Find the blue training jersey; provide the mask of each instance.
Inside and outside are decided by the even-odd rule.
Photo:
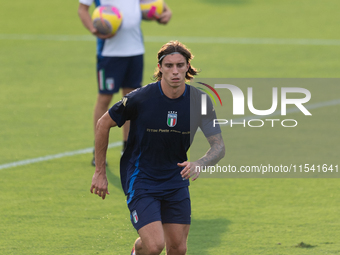
[[[174,189],[189,186],[189,180],[183,180],[180,174],[182,168],[176,165],[187,160],[187,151],[199,126],[206,137],[221,133],[220,126],[213,127],[212,121],[217,118],[211,102],[208,98],[207,111],[207,115],[201,115],[201,96],[203,92],[191,86],[186,84],[185,92],[178,98],[171,99],[164,95],[161,88],[160,82],[156,82],[135,90],[124,97],[109,110],[110,115],[120,128],[124,124],[126,120],[131,120],[130,125],[130,130],[126,149],[121,159],[120,169],[121,181],[124,192],[131,198],[136,190],[141,189],[163,190]]]

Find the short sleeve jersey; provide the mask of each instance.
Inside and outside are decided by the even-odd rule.
[[[120,169],[122,186],[125,193],[132,196],[136,189],[166,190],[189,186],[189,180],[183,180],[180,174],[182,168],[176,164],[187,160],[187,151],[199,126],[206,137],[220,133],[221,131],[218,125],[213,127],[212,123],[216,116],[214,109],[210,100],[208,100],[207,115],[201,115],[201,103],[200,99],[203,92],[189,85],[186,85],[185,91],[179,98],[171,99],[164,95],[161,88],[160,82],[156,82],[135,90],[124,97],[109,110],[109,114],[120,128],[127,120],[131,120],[130,125],[130,130],[127,147],[121,159]]]
[[[103,40],[104,39],[97,38],[97,54],[100,58],[101,56],[110,57],[124,57],[135,56],[144,54],[144,46],[141,28],[140,29],[142,17],[139,0],[79,0],[80,3],[90,6],[94,2],[96,6],[103,5],[108,5],[115,6],[122,14],[123,18],[121,26],[116,35],[111,38]]]

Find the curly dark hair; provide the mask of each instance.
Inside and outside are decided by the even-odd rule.
[[[171,41],[163,45],[159,51],[157,56],[158,62],[161,66],[164,56],[168,55],[172,53],[177,52],[184,56],[187,62],[188,65],[189,63],[189,68],[187,72],[185,77],[187,81],[192,80],[193,76],[198,74],[200,72],[190,64],[190,62],[194,57],[194,56],[186,46],[180,42],[176,40],[177,41]],[[153,76],[155,80],[160,81],[162,77],[162,74],[158,68],[156,68],[156,69]]]

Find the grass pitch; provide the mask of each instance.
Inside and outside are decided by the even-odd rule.
[[[77,16],[77,1],[19,1],[2,2],[0,26],[0,103],[0,166],[8,163],[87,148],[93,145],[92,113],[96,95],[95,62],[95,43],[82,26]],[[145,59],[144,84],[149,83],[156,64],[156,52],[169,39],[181,39],[196,56],[192,64],[202,70],[200,78],[338,78],[340,45],[338,32],[340,2],[335,0],[303,0],[299,1],[249,0],[167,0],[174,13],[170,25],[162,26],[148,22],[143,22],[146,52]],[[110,196],[104,201],[90,194],[89,189],[94,168],[90,166],[91,154],[83,154],[0,170],[0,221],[0,254],[128,254],[137,235],[130,222],[124,195],[120,186],[118,169],[120,146],[109,150],[108,155],[109,165],[108,172]],[[338,179],[207,179],[201,178],[190,185],[192,200],[192,225],[188,242],[188,254],[336,254],[340,252],[338,215],[340,198]],[[334,113],[332,127],[320,127],[318,136],[337,140],[338,108],[330,107]],[[242,140],[234,137],[227,141],[227,157],[234,146],[242,144]],[[121,141],[121,130],[115,128],[111,133],[111,142]],[[335,148],[319,146],[318,150],[336,154]],[[257,153],[250,147],[244,147],[244,153],[251,156]],[[314,140],[310,133],[301,133],[301,139]],[[225,38],[247,39],[231,43]],[[263,42],[266,38],[279,40],[271,43]],[[300,43],[286,39],[306,39]],[[120,96],[115,96],[114,101],[119,100]],[[264,145],[270,141],[263,140]]]

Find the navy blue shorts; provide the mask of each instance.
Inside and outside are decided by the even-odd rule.
[[[128,204],[130,212],[130,218],[133,225],[137,231],[144,226],[150,223],[157,221],[161,221],[162,223],[189,224],[191,223],[191,205],[189,191],[187,186],[183,188],[164,191],[136,190],[135,194],[131,201]]]
[[[118,92],[120,88],[133,88],[133,89],[141,87],[143,71],[143,55],[137,55],[139,56],[123,57],[97,57],[97,70],[98,90],[100,94],[113,94]]]

